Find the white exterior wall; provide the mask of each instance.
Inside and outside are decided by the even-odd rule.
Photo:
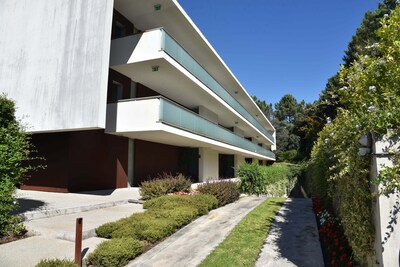
[[[398,191],[397,194],[390,194],[389,196],[379,195],[373,207],[375,230],[375,241],[376,259],[372,261],[375,262],[377,266],[399,266],[400,262],[400,223],[389,222],[394,218],[397,218],[397,222],[399,221],[399,214],[395,212],[400,208],[398,201],[399,193]],[[373,156],[371,170],[371,178],[374,179],[378,176],[381,170],[385,168],[385,166],[392,166],[392,163],[387,156],[379,156],[379,155],[385,152],[385,147],[389,147],[389,141],[379,141],[372,145],[374,154],[377,154],[378,156]],[[375,186],[375,192],[379,192],[380,186]]]
[[[53,131],[69,129],[100,128],[105,128],[107,87],[113,5],[113,0],[92,1],[70,0],[1,0],[0,5],[0,52],[1,56],[0,65],[0,92],[5,92],[8,96],[16,101],[17,114],[27,125],[29,130],[33,132]]]
[[[217,151],[206,148],[199,148],[200,159],[199,160],[199,180],[200,182],[204,182],[210,180],[215,180],[219,178],[219,155]]]

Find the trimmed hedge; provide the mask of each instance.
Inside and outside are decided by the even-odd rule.
[[[238,200],[240,196],[240,192],[239,187],[237,182],[231,181],[217,181],[213,182],[209,182],[199,185],[197,189],[200,193],[212,195],[216,197],[218,201],[218,206],[220,207]]]
[[[198,215],[202,215],[207,214],[209,210],[216,208],[218,206],[218,202],[217,198],[211,195],[205,194],[199,194],[197,195],[182,196],[176,195],[170,195],[164,196],[154,199],[149,200],[144,203],[143,208],[148,209],[172,209],[183,206],[196,208]]]
[[[133,259],[138,255],[142,253],[143,249],[143,242],[127,237],[129,238],[121,238],[113,239],[100,243],[92,253],[88,255],[88,260],[89,264],[96,266],[109,267],[115,267],[124,266],[129,263],[129,261]]]
[[[108,238],[116,238],[129,237],[154,243],[170,235],[183,226],[187,224],[197,217],[208,213],[208,211],[217,207],[218,201],[213,195],[194,195],[184,196],[172,195],[164,196],[146,201],[143,207],[149,209],[143,213],[136,213],[127,218],[123,218],[118,221],[104,224],[96,229],[96,233],[99,237]]]
[[[254,194],[265,194],[269,196],[278,197],[288,195],[293,188],[302,169],[296,165],[280,164],[276,164],[269,166],[264,166],[253,163],[252,164],[244,163],[239,166],[238,170],[238,174],[241,181],[240,188],[243,193]]]
[[[37,265],[36,263],[35,267],[78,267],[78,265],[73,261],[65,259],[61,260],[62,259],[43,259],[45,260],[41,260]]]
[[[181,192],[190,192],[191,186],[191,182],[184,175],[180,174],[174,176],[170,174],[164,173],[160,175],[155,179],[149,181],[145,181],[141,183],[140,190],[140,194],[144,200],[147,200],[165,195],[172,193]]]

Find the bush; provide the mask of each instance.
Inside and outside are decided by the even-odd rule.
[[[140,188],[140,193],[143,199],[147,200],[169,194],[169,193],[182,192],[189,192],[191,188],[191,183],[186,177],[181,174],[174,176],[170,174],[164,173],[160,175],[156,179],[142,182]]]
[[[41,260],[37,265],[36,263],[35,267],[78,267],[78,265],[73,261],[65,259],[64,260],[56,259],[43,259],[45,260]]]
[[[237,182],[229,181],[218,181],[214,182],[209,182],[199,185],[197,189],[200,193],[212,195],[216,197],[218,201],[218,205],[219,207],[233,202],[239,199],[240,193],[239,187]]]
[[[132,238],[118,238],[107,241],[105,241],[98,245],[94,251],[88,256],[88,260],[89,264],[96,266],[110,267],[114,267],[125,266],[129,261],[133,259],[138,255],[142,253],[143,249],[143,242],[139,241]]]
[[[96,229],[96,232],[99,237],[110,238],[119,238],[128,237],[141,240],[145,240],[153,243],[162,239],[170,235],[179,228],[187,224],[197,217],[206,213],[210,210],[217,207],[218,201],[214,196],[208,195],[192,195],[186,196],[168,195],[146,201],[144,205],[148,210],[143,213],[136,213],[127,218],[120,219],[119,221],[104,224]]]
[[[156,218],[169,218],[173,220],[177,226],[178,228],[183,226],[189,223],[198,216],[198,212],[197,208],[193,207],[187,207],[183,206],[181,207],[177,207],[174,209],[169,210],[161,209],[160,210],[154,209],[150,210],[149,212],[154,214]]]
[[[245,163],[240,165],[239,166],[237,171],[240,179],[240,188],[241,192],[249,194],[254,194],[258,195],[263,193],[264,191],[264,181],[263,179],[261,167],[256,163]]]
[[[209,210],[216,208],[218,205],[218,201],[216,197],[209,195],[200,194],[198,195],[181,196],[175,195],[169,195],[149,200],[144,203],[143,208],[148,209],[172,209],[183,206],[188,207],[193,207],[197,209],[197,214],[202,215],[207,214]]]
[[[6,98],[5,94],[0,94],[0,204],[0,237],[11,235],[19,235],[23,232],[23,227],[19,219],[10,213],[17,208],[17,202],[14,196],[14,193],[17,185],[22,183],[27,172],[33,168],[27,162],[31,159],[29,155],[32,149],[30,141],[30,136],[26,133],[20,123],[15,117],[15,109],[14,102]]]
[[[269,196],[278,197],[288,195],[293,188],[297,181],[297,177],[301,172],[301,167],[296,165],[280,164],[276,164],[269,166],[262,166],[255,163],[249,164],[245,163],[239,166],[238,171],[239,177],[241,181],[240,187],[243,193],[254,194],[265,194]]]
[[[106,238],[110,238],[112,237],[112,233],[123,225],[129,222],[129,218],[123,218],[119,220],[118,221],[106,223],[102,225],[95,229],[96,235],[99,237]]]

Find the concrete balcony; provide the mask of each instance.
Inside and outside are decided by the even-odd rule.
[[[261,142],[270,145],[275,145],[274,130],[269,121],[264,118],[254,116],[215,79],[172,37],[162,29],[157,29],[141,34],[113,40],[111,46],[110,67],[120,72],[134,80],[147,86],[183,105],[190,108],[195,108],[199,106],[205,106],[218,115],[220,124],[227,126],[237,125],[249,136],[254,138],[259,137]]]
[[[230,131],[216,124],[201,117],[197,114],[173,102],[162,97],[155,97],[151,98],[144,98],[124,100],[117,103],[107,104],[106,132],[131,138],[136,138],[161,143],[179,146],[194,147],[208,147],[221,153],[230,154],[238,154],[248,157],[271,160],[275,160],[275,155],[270,151],[237,135]]]

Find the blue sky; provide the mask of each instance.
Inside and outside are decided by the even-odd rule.
[[[324,88],[328,78],[334,75],[338,70],[348,43],[360,24],[366,11],[376,9],[380,0],[331,0],[327,1],[315,0],[253,0],[249,1],[239,0],[179,0],[179,2],[249,93],[270,103],[276,103],[287,93],[294,95],[298,101],[303,99],[307,102],[312,102],[318,98],[319,94]]]

